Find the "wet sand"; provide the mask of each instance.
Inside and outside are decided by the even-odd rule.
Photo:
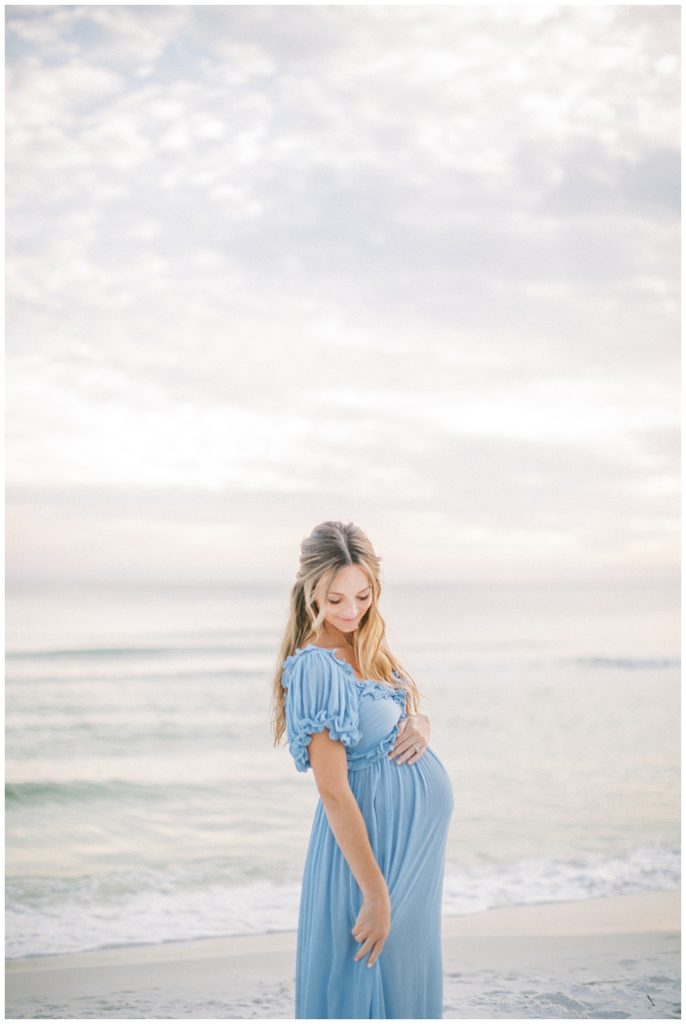
[[[643,893],[590,900],[513,907],[443,918],[444,1018],[668,1018],[680,1016],[680,891]],[[6,968],[6,1018],[108,1019],[113,1018],[161,1019],[294,1019],[295,931],[271,934],[124,947],[88,952],[8,961]]]

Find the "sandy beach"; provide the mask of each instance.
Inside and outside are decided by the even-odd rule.
[[[443,918],[444,1018],[674,1018],[680,1016],[680,891],[643,893],[581,901],[520,906]],[[291,1019],[293,1014],[295,949],[294,931],[264,935],[123,947],[91,952],[8,961],[6,972],[6,1018],[170,1018]]]

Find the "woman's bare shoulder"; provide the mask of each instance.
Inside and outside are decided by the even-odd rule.
[[[311,637],[302,642],[302,647],[308,646],[331,652],[339,660],[346,661],[353,669],[356,674],[358,673],[357,667],[345,647],[341,645],[327,644],[316,642],[316,638]]]

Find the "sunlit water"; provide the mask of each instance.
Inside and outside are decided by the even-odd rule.
[[[9,958],[136,943],[295,929],[301,873],[317,794],[312,773],[297,773],[286,746],[272,747],[270,693],[289,585],[280,588],[10,587],[7,594],[6,759],[6,945]],[[455,798],[444,884],[444,914],[468,913],[490,907],[673,888],[679,886],[679,671],[677,590],[388,586],[382,604],[392,648],[417,679],[432,726],[431,744],[451,775]]]

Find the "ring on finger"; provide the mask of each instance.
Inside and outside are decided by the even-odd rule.
[[[404,752],[396,758],[396,762],[400,762],[401,758],[408,756],[414,756],[420,754],[420,747],[416,744],[415,744],[412,751],[406,751]]]

